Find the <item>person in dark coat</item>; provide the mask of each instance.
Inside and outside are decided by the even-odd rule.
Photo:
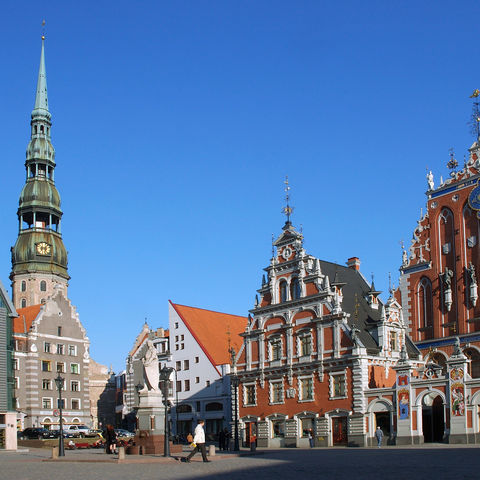
[[[116,434],[114,428],[111,424],[108,424],[106,428],[105,434],[105,438],[106,444],[105,449],[107,454],[111,454],[115,452],[116,448],[117,435]]]
[[[219,446],[219,450],[223,451],[225,448],[224,449],[225,443],[225,434],[223,430],[220,430],[219,434],[218,435]]]
[[[229,450],[229,447],[231,435],[227,428],[225,428],[224,431],[224,450],[227,451]]]
[[[382,431],[380,426],[377,426],[377,428],[375,432],[375,436],[377,440],[377,447],[381,449],[383,437],[384,436],[383,431]]]

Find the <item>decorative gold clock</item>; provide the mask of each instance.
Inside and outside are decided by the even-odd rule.
[[[36,244],[36,249],[38,254],[43,255],[49,255],[51,252],[51,246],[48,244],[44,242],[43,242]]]

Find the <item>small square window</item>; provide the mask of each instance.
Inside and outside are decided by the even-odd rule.
[[[51,409],[52,407],[52,399],[50,398],[43,398],[42,401],[42,407],[45,409]]]
[[[206,382],[206,386],[209,387],[210,386],[210,382],[208,379]]]
[[[176,390],[177,392],[181,392],[182,390],[182,384],[180,380],[176,381]]]
[[[189,360],[184,360],[184,370],[189,370]]]
[[[64,355],[65,353],[65,349],[63,344],[57,344],[57,354],[60,355]]]
[[[42,371],[46,372],[50,372],[51,370],[51,362],[49,361],[42,361]]]
[[[185,391],[189,391],[190,389],[190,380],[185,380]]]
[[[184,341],[184,336],[182,333],[181,337],[181,341]]]
[[[177,334],[175,337],[175,342],[178,342],[179,338],[179,337]]]
[[[71,363],[70,367],[70,373],[75,374],[79,374],[79,364],[75,363]]]
[[[65,373],[65,364],[62,362],[57,362],[57,366],[56,369],[57,373]]]
[[[76,391],[74,392],[80,391],[79,382],[77,381],[71,381],[71,391]]]
[[[181,348],[183,351],[184,347],[184,343],[181,344]]]
[[[42,389],[45,390],[51,390],[51,380],[47,379],[43,379],[42,382]]]
[[[44,352],[46,353],[50,353],[51,351],[51,344],[48,342],[44,342]]]
[[[200,377],[195,377],[195,383],[197,383],[197,385],[200,381]]]
[[[176,351],[177,350],[179,350],[179,346],[177,343],[175,346]]]
[[[195,363],[199,363],[199,357],[197,357],[199,356],[195,357]]]
[[[77,354],[77,347],[74,345],[69,345],[68,350],[69,348],[69,353],[67,353],[71,356],[76,356]]]
[[[179,326],[178,322],[175,322],[175,329],[178,329],[178,324]]]
[[[177,371],[181,371],[181,361],[176,361],[176,369]]]
[[[77,399],[72,399],[71,402],[71,406],[72,410],[80,410],[80,401]]]

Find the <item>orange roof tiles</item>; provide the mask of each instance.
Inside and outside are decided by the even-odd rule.
[[[13,333],[18,333],[20,334],[28,332],[33,322],[38,315],[42,306],[41,304],[18,309],[17,310],[18,317],[13,319]]]
[[[243,343],[243,339],[238,335],[244,332],[247,325],[248,319],[245,317],[212,311],[198,308],[175,304],[170,301],[171,305],[182,319],[185,324],[206,354],[215,366],[226,364],[230,364],[231,360],[228,350],[230,336],[230,345],[234,347],[237,354]]]

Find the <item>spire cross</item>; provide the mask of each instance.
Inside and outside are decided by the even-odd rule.
[[[287,219],[287,223],[290,223],[290,217],[293,211],[293,209],[289,204],[289,198],[290,200],[289,192],[290,188],[289,184],[288,177],[287,175],[286,178],[284,182],[285,186],[284,190],[286,195],[285,196],[286,205],[282,210],[282,212],[286,215]]]

